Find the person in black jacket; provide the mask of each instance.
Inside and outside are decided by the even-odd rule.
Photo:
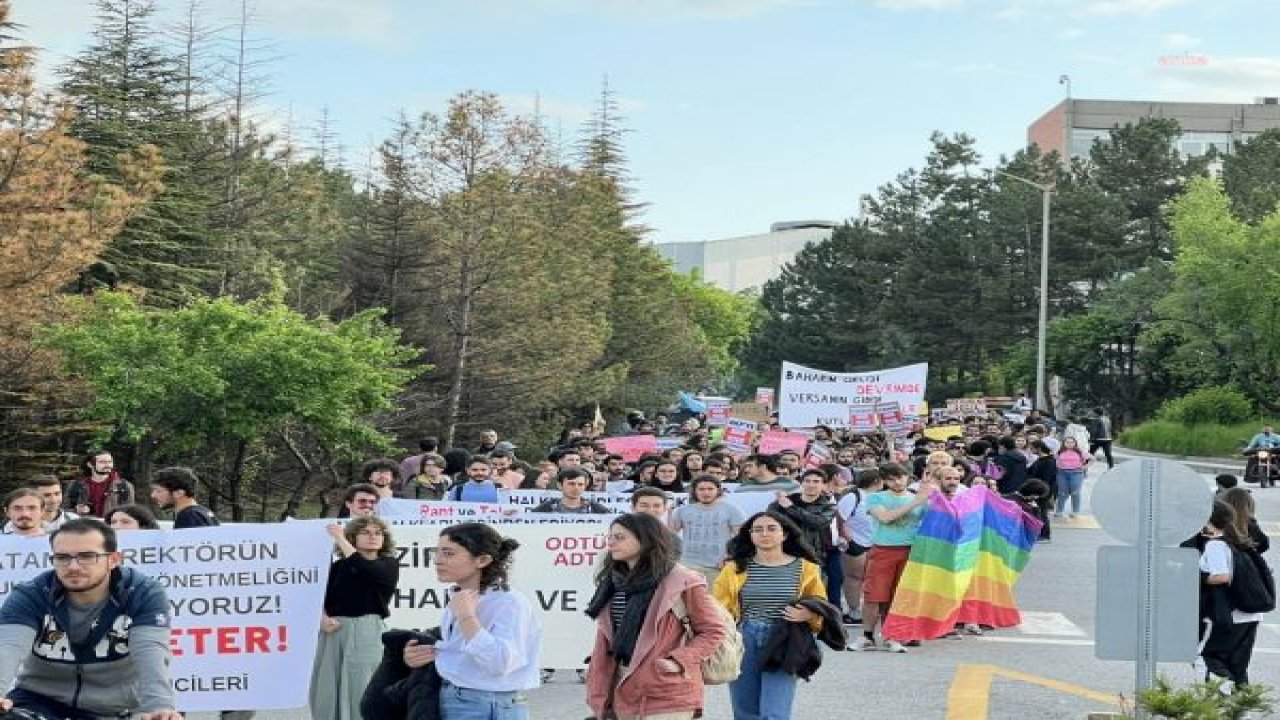
[[[1043,482],[1048,489],[1048,493],[1044,496],[1036,499],[1038,510],[1036,514],[1043,522],[1039,538],[1043,540],[1051,539],[1050,512],[1056,499],[1057,477],[1057,467],[1056,460],[1051,450],[1043,440],[1036,440],[1030,443],[1030,450],[1035,454],[1035,458],[1027,472],[1028,480],[1038,480]]]
[[[821,652],[809,625],[805,623],[779,623],[763,650],[764,660],[762,668],[767,671],[782,671],[808,681],[820,667],[822,662]],[[800,599],[791,604],[808,610],[822,617],[822,628],[816,637],[833,650],[844,651],[848,640],[838,607],[819,598],[810,596]]]
[[[395,554],[395,546],[388,525],[376,516],[354,518],[344,526],[335,523],[327,528],[341,557],[332,564],[324,599],[324,611],[310,691],[310,706],[312,720],[358,720],[360,716],[360,701],[381,659],[380,638],[386,629],[384,621],[390,612],[389,606],[399,580],[399,564]]]
[[[1027,465],[1025,457],[1017,448],[1016,440],[1011,436],[1004,436],[999,439],[1000,453],[993,459],[1003,473],[998,481],[998,489],[1000,494],[1007,495],[1015,493],[1027,479]]]

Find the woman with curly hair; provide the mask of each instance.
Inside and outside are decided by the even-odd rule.
[[[399,563],[395,556],[395,545],[388,525],[376,516],[357,517],[344,525],[335,523],[327,527],[339,557],[330,568],[310,693],[311,716],[316,720],[360,720],[359,704],[365,689],[381,661],[381,638],[399,576]]]

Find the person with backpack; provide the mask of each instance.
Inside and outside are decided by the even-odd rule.
[[[1248,684],[1248,669],[1259,625],[1264,615],[1275,607],[1275,589],[1270,570],[1250,539],[1238,530],[1233,507],[1217,500],[1201,536],[1191,542],[1202,547],[1199,568],[1201,572],[1201,658],[1207,679],[1214,677],[1225,679],[1228,692],[1234,685]]]
[[[596,577],[596,590],[585,613],[597,622],[587,681],[587,702],[596,718],[688,720],[700,713],[704,703],[703,664],[713,657],[731,629],[709,593],[704,575],[680,565],[674,536],[658,519],[636,512],[615,517],[606,538],[608,551]]]
[[[866,570],[867,552],[872,544],[872,523],[865,500],[869,494],[878,492],[883,489],[883,481],[878,468],[869,468],[858,473],[856,485],[843,494],[837,504],[837,512],[851,532],[852,537],[847,543],[842,557],[843,581],[842,588],[847,610],[843,618],[845,625],[856,625],[862,623],[862,588]]]

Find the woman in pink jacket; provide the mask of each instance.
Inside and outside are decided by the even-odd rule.
[[[680,566],[673,534],[655,518],[642,514],[623,514],[614,519],[607,538],[608,553],[597,576],[597,589],[585,613],[598,622],[587,682],[587,702],[596,717],[624,720],[690,720],[703,706],[702,662],[712,655],[727,631],[701,574]],[[686,639],[685,629],[673,606],[679,597],[687,610],[692,637]]]

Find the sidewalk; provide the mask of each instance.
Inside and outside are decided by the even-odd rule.
[[[1228,457],[1201,457],[1163,454],[1140,451],[1113,445],[1113,456],[1119,461],[1142,458],[1157,458],[1173,460],[1184,463],[1197,472],[1204,474],[1211,474],[1229,473],[1237,475],[1243,475],[1246,463],[1243,456],[1238,458]]]

